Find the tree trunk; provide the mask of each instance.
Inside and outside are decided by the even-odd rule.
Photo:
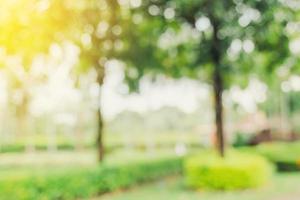
[[[213,79],[214,96],[215,100],[215,121],[216,133],[217,145],[217,149],[221,157],[225,157],[225,144],[224,135],[223,114],[223,107],[222,103],[223,103],[222,99],[223,89],[223,84],[221,64],[221,57],[222,53],[221,46],[221,42],[219,38],[218,39],[219,24],[218,20],[214,17],[212,10],[210,14],[210,18],[213,29],[212,43],[211,50],[212,61],[214,66]]]
[[[97,145],[98,155],[98,159],[101,163],[103,161],[104,157],[104,152],[103,135],[103,124],[104,126],[102,115],[101,108],[99,105],[97,112],[98,119],[97,120]]]
[[[223,88],[223,84],[222,80],[221,75],[218,69],[216,67],[214,74],[214,85],[213,83],[214,89],[215,109],[215,124],[216,128],[217,144],[217,148],[219,153],[221,157],[224,157],[225,155],[225,145],[224,136],[223,117],[223,109],[222,102],[223,104],[222,98]]]
[[[104,158],[105,153],[105,149],[103,139],[104,124],[103,119],[101,107],[101,97],[102,93],[101,91],[104,79],[104,67],[102,66],[103,67],[98,67],[97,72],[97,81],[99,85],[99,95],[97,113],[97,136],[96,141],[98,154],[98,158],[99,162],[102,162]]]

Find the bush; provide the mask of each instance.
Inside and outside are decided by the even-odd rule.
[[[24,200],[40,199],[44,200],[53,199],[71,199],[86,198],[107,192],[110,192],[119,189],[129,187],[136,184],[156,179],[165,176],[182,172],[182,158],[178,157],[174,157],[144,162],[134,163],[126,165],[112,166],[103,166],[91,169],[87,169],[75,170],[61,173],[37,175],[18,177],[11,177],[8,179],[0,179],[0,199],[11,200],[21,199]]]
[[[278,170],[281,171],[299,171],[300,169],[300,143],[298,142],[286,143],[288,142],[276,142],[274,143],[267,143],[259,145],[255,147],[243,148],[243,151],[245,151],[259,154],[263,156],[272,162],[276,165]]]
[[[232,145],[234,147],[238,147],[249,146],[251,140],[253,136],[253,134],[248,133],[244,133],[238,132],[237,134],[236,132]]]
[[[263,158],[259,156],[249,154],[233,152],[229,152],[225,158],[222,158],[211,152],[203,152],[202,154],[189,157],[185,163],[185,172],[187,185],[194,188],[207,189],[229,190],[236,189],[240,189],[256,187],[261,185],[267,182],[269,178],[272,173],[272,165]]]

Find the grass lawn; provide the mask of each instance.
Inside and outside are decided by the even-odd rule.
[[[4,153],[0,154],[0,180],[4,180],[8,178],[26,176],[34,174],[39,174],[60,173],[64,173],[71,170],[81,170],[98,167],[97,155],[96,151],[89,150],[89,151],[76,152],[74,151],[62,151],[51,153],[46,152],[24,153]],[[133,151],[117,151],[106,156],[105,161],[104,161],[106,165],[117,165],[129,163],[144,160],[148,160],[167,157],[176,153],[171,150],[158,150],[153,152]]]
[[[233,192],[215,192],[193,191],[188,189],[184,187],[184,182],[182,177],[174,177],[155,182],[151,184],[147,184],[131,189],[127,191],[121,191],[114,193],[105,195],[93,200],[141,200],[139,199],[147,200],[151,200],[155,199],[160,200],[227,200],[294,200],[299,199],[300,193],[299,189],[300,187],[300,173],[285,173],[283,174],[278,174],[274,176],[272,181],[268,185],[263,188],[243,191]]]

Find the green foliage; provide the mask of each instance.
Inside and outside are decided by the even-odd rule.
[[[186,160],[185,165],[185,171],[187,184],[191,187],[195,188],[206,189],[218,189],[225,190],[242,189],[256,187],[260,186],[268,181],[272,172],[272,166],[262,157],[244,153],[228,152],[227,158],[222,158],[210,152],[202,152],[202,154],[192,156]]]
[[[167,158],[162,158],[158,160],[146,161],[120,165],[105,165],[90,169],[84,169],[67,171],[27,176],[5,178],[0,180],[0,199],[10,200],[21,199],[27,200],[38,199],[72,199],[85,198],[127,187],[140,183],[153,180],[165,176],[182,172],[182,158],[178,157],[169,157]]]
[[[288,100],[289,112],[293,113],[291,114],[298,112],[300,109],[300,104],[299,100],[300,96],[299,92],[291,92],[287,94],[286,94],[289,98]]]
[[[296,171],[300,170],[300,144],[299,142],[289,143],[281,142],[278,142],[274,143],[270,143],[262,144],[256,147],[254,147],[244,148],[244,151],[255,153],[259,154],[265,157],[272,162],[276,164],[278,170],[281,171]]]
[[[250,140],[253,135],[254,134],[248,134],[239,132],[237,133],[236,134],[232,145],[234,146],[232,147],[238,147],[245,146],[249,145]]]
[[[35,0],[22,0],[17,2],[5,1],[1,1],[0,12],[3,14],[0,20],[1,35],[0,38],[0,46],[3,47],[8,55],[18,55],[22,57],[24,62],[27,64],[31,63],[33,58],[38,54],[43,52],[47,52],[50,45],[55,42],[61,42],[62,40],[61,33],[70,28],[72,23],[73,24],[77,22],[72,17],[75,10],[68,9],[64,2],[55,0],[52,1],[46,6],[39,1]],[[68,19],[69,20],[63,20],[61,19]]]
[[[146,75],[153,75],[161,73],[176,78],[184,76],[212,83],[212,74],[215,63],[215,59],[212,49],[217,45],[220,69],[224,78],[225,86],[229,86],[233,84],[247,85],[249,75],[255,74],[265,80],[272,74],[277,67],[283,64],[290,55],[288,46],[289,40],[289,34],[285,31],[287,23],[296,19],[293,10],[287,2],[277,1],[227,1],[191,0],[186,1],[176,0],[157,0],[155,1],[145,0],[140,7],[132,9],[133,16],[139,15],[143,20],[139,23],[133,23],[131,24],[135,31],[128,30],[127,37],[132,44],[126,52],[127,53],[122,60],[128,63],[128,66],[137,69],[135,76],[131,76],[131,70],[127,70],[127,80],[129,83]],[[174,16],[168,18],[166,13],[170,10],[174,10]],[[217,43],[214,42],[214,32],[218,35],[218,39]],[[150,12],[152,8],[156,8],[158,12],[154,14]],[[246,13],[252,13],[252,17],[249,17]],[[276,16],[275,13],[280,13],[280,17]],[[144,38],[152,38],[148,40]]]

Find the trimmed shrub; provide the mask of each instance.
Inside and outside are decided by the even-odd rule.
[[[215,154],[211,152],[202,152],[202,154],[192,156],[188,158],[185,162],[185,169],[186,181],[187,185],[194,188],[203,189],[231,190],[236,189],[241,189],[257,187],[264,184],[268,181],[273,170],[272,165],[260,156],[242,153],[232,152],[228,152],[225,158],[222,158]]]
[[[91,169],[76,170],[60,173],[53,173],[19,177],[12,177],[0,180],[0,199],[11,200],[21,199],[26,200],[39,199],[44,200],[71,199],[86,198],[104,193],[113,191],[118,189],[127,188],[136,184],[157,179],[167,175],[171,175],[182,172],[182,158],[178,157],[171,157],[162,159],[116,166],[103,166]]]
[[[273,143],[267,143],[259,145],[255,147],[252,147],[242,148],[242,151],[255,153],[263,156],[272,162],[276,165],[278,171],[299,171],[300,169],[300,143],[298,142],[286,143],[288,142],[277,142]]]

